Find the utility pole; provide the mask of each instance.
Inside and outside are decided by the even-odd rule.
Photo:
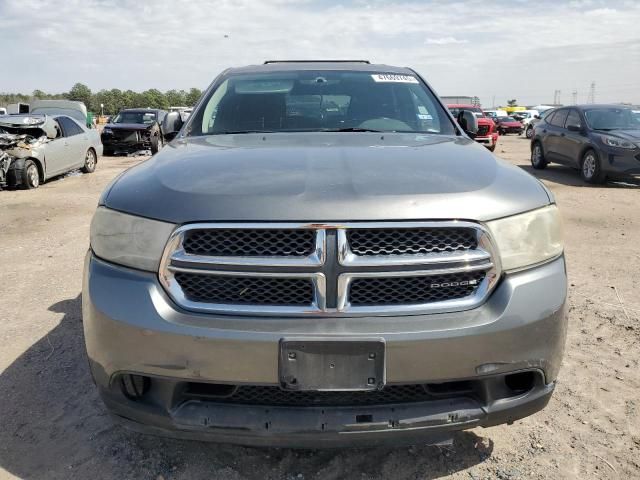
[[[588,103],[592,103],[591,104],[595,103],[596,89],[596,85],[595,81],[592,81],[591,84],[589,92],[588,101]]]
[[[578,93],[577,89],[574,89],[572,93],[572,104],[575,105],[579,102],[577,102]]]
[[[558,89],[554,91],[554,105],[559,105],[561,100],[561,90]]]

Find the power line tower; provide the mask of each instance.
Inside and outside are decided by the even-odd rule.
[[[553,104],[555,105],[559,105],[561,100],[561,89],[560,91],[559,89],[554,91],[554,99]]]
[[[574,89],[572,92],[572,104],[575,105],[579,102],[577,102],[578,93],[577,89]]]
[[[596,89],[596,85],[595,81],[592,81],[590,87],[587,104],[588,103],[592,103],[591,104],[595,103]]]

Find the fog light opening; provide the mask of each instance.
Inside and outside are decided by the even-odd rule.
[[[506,375],[504,379],[506,386],[512,391],[514,395],[522,394],[527,392],[533,388],[535,381],[535,373],[530,371]]]
[[[139,375],[127,374],[126,375],[122,375],[120,379],[122,392],[128,398],[132,400],[140,400],[149,390],[151,381],[148,377]]]

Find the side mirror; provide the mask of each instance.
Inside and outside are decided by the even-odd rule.
[[[162,131],[165,139],[169,141],[173,139],[178,133],[182,127],[184,123],[179,112],[171,112],[166,114],[162,123]]]
[[[574,132],[582,132],[582,127],[578,125],[568,125],[567,128],[567,130]]]
[[[539,115],[534,115],[535,120],[536,119],[540,119],[542,117]]]
[[[472,138],[475,138],[478,132],[478,126],[477,119],[474,113],[468,110],[461,110],[457,116],[458,123],[464,132]]]

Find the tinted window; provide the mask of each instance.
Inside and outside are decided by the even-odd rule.
[[[129,124],[153,124],[156,120],[156,112],[143,112],[127,111],[123,111],[118,114],[112,121],[112,123]]]
[[[558,110],[551,118],[547,120],[551,125],[558,127],[564,127],[566,118],[568,114],[568,110],[564,109],[562,110]]]
[[[231,75],[214,90],[210,92],[200,108],[192,116],[191,135],[206,135],[232,133],[269,132],[295,132],[328,131],[367,129],[379,131],[392,131],[454,134],[454,127],[451,121],[433,95],[416,76],[369,72],[321,70],[323,71],[290,71]]]
[[[578,111],[572,108],[569,112],[566,122],[567,126],[571,125],[580,127],[581,125],[581,119]]]
[[[67,117],[61,116],[63,117],[58,117],[58,121],[62,126],[65,136],[68,137],[84,133],[83,131],[74,121]]]

